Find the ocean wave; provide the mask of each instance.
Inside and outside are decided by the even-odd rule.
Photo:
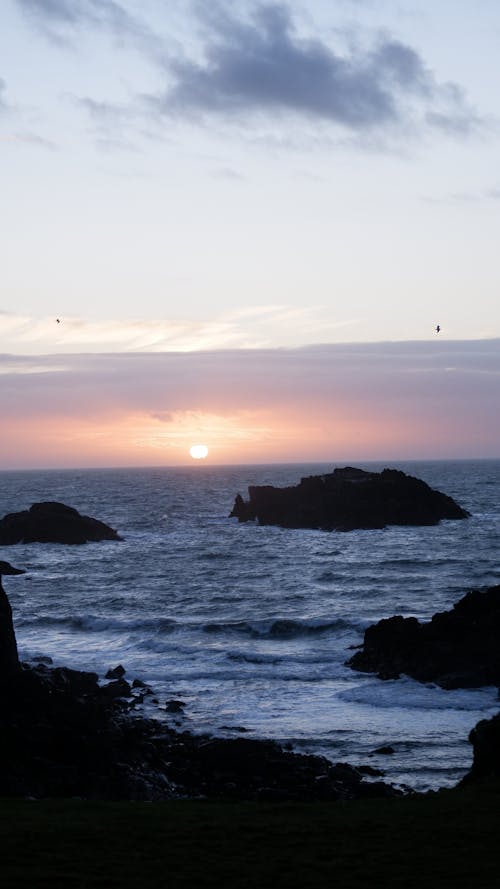
[[[225,561],[232,560],[233,556],[231,552],[224,552],[209,551],[200,553],[197,557],[198,561],[218,561],[220,560]]]
[[[102,631],[115,631],[119,632],[148,630],[156,632],[173,632],[178,626],[177,622],[169,618],[147,618],[143,619],[129,618],[112,618],[89,615],[56,616],[44,614],[19,618],[16,622],[16,627],[33,629],[42,628],[67,629],[71,631],[76,631],[92,633]]]
[[[240,650],[228,650],[225,655],[229,660],[243,663],[256,664],[285,665],[289,668],[299,669],[312,668],[312,679],[318,679],[319,673],[323,676],[327,676],[330,680],[343,674],[343,671],[338,671],[339,663],[343,667],[345,659],[345,652],[337,650],[327,654],[323,651],[308,654],[286,653],[250,651]]]
[[[203,625],[203,632],[217,634],[229,633],[242,634],[254,637],[277,639],[288,639],[303,636],[310,636],[351,629],[360,630],[361,622],[354,622],[341,618],[327,620],[318,618],[300,620],[285,618],[277,618],[266,620],[247,620],[223,622],[211,622]]]
[[[276,665],[282,662],[284,660],[280,656],[275,654],[253,653],[249,652],[229,651],[226,655],[228,659],[238,662],[242,662],[252,664],[265,664]]]

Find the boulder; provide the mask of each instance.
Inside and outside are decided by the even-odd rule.
[[[463,785],[481,779],[500,778],[500,713],[492,718],[487,720],[481,720],[470,733],[469,740],[473,746],[473,764],[470,771],[462,780]]]
[[[166,712],[171,713],[183,713],[185,706],[186,706],[184,701],[173,699],[166,702],[165,708]]]
[[[363,645],[348,662],[353,669],[376,673],[383,679],[397,678],[403,673],[423,682],[433,682],[447,689],[476,687],[500,683],[500,649],[498,642],[500,635],[500,585],[483,590],[471,591],[455,604],[450,611],[436,613],[428,623],[421,623],[414,617],[395,616],[368,627],[365,632]]]
[[[100,695],[109,699],[114,698],[127,698],[131,696],[132,692],[130,684],[123,677],[114,680],[100,687],[99,691]]]
[[[120,664],[115,667],[108,670],[105,675],[105,679],[119,679],[123,678],[126,672],[125,668]]]
[[[470,515],[450,497],[429,487],[426,483],[399,470],[385,469],[379,474],[347,466],[327,474],[302,478],[299,485],[281,488],[270,486],[250,486],[248,490],[249,498],[247,502],[237,493],[231,515],[241,522],[256,521],[262,525],[276,525],[287,528],[302,528],[347,531],[358,529],[379,529],[391,525],[433,525],[444,519],[462,519]]]
[[[59,502],[40,502],[32,505],[29,510],[5,515],[0,521],[0,545],[11,545],[19,543],[52,543],[79,544],[107,540],[122,540],[115,530],[97,519],[80,514],[77,510]]]

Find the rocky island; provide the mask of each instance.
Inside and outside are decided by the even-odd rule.
[[[49,501],[34,504],[27,510],[5,515],[0,521],[0,545],[4,546],[22,543],[50,543],[79,544],[109,540],[118,541],[122,539],[115,530],[103,522],[91,517],[81,514],[75,509],[62,503]]]
[[[274,525],[290,528],[348,531],[359,529],[381,529],[389,525],[434,525],[445,519],[464,519],[470,514],[448,496],[432,488],[423,481],[394,469],[385,469],[379,473],[346,466],[326,474],[301,478],[299,485],[281,488],[272,486],[252,486],[248,488],[249,499],[245,502],[239,493],[229,517],[236,517],[239,522],[256,521],[261,525]]]

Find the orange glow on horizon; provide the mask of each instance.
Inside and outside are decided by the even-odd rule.
[[[42,468],[181,465],[192,465],[193,460],[188,451],[194,442],[203,441],[210,452],[210,465],[371,460],[429,458],[445,456],[451,428],[429,428],[420,417],[404,422],[369,408],[353,416],[349,410],[343,413],[337,408],[329,413],[310,405],[292,410],[244,412],[227,416],[214,413],[177,412],[162,418],[142,413],[90,418],[59,416],[48,418],[24,418],[6,426],[0,439],[0,468]]]

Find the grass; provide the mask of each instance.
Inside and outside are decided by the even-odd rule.
[[[160,803],[113,803],[72,800],[0,800],[0,884],[7,889],[98,889],[137,889],[205,889],[212,888],[251,889],[331,887],[337,889],[493,889],[500,886],[500,783],[395,800],[373,800],[326,804],[279,804],[172,801]]]

